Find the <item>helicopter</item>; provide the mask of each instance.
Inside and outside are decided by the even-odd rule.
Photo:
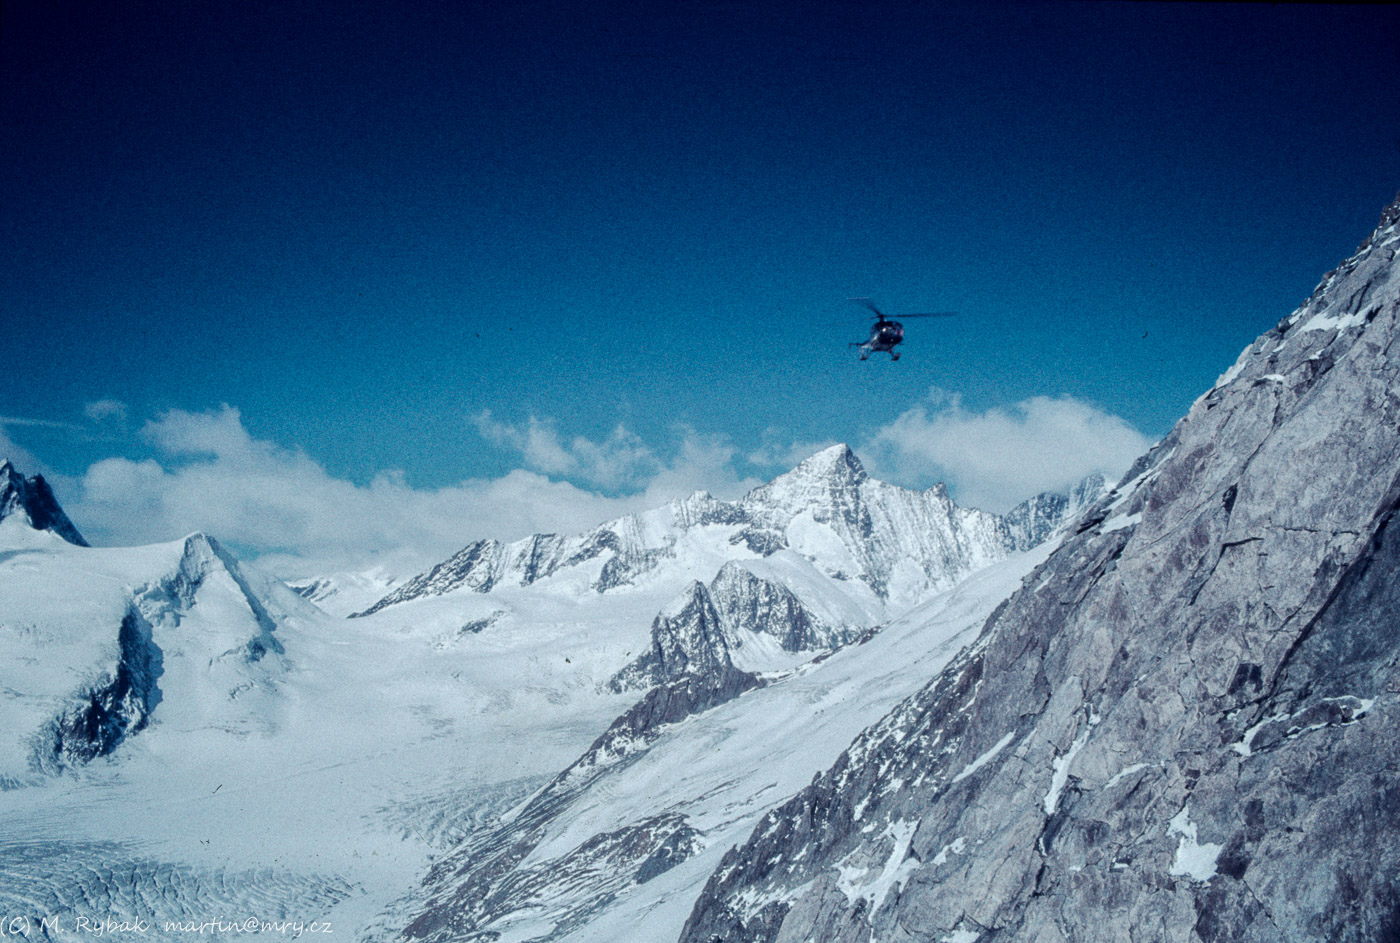
[[[861,348],[860,360],[866,360],[872,351],[889,352],[893,361],[898,361],[901,353],[893,349],[904,340],[904,331],[902,323],[886,316],[869,298],[850,298],[849,300],[865,306],[874,313],[873,323],[868,339],[862,342],[850,342],[848,346]],[[929,313],[901,314],[900,318],[915,318],[948,317],[953,316],[956,312],[933,312]]]

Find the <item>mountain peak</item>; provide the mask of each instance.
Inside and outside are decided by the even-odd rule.
[[[0,521],[18,511],[23,512],[29,523],[35,530],[50,530],[69,542],[79,546],[89,546],[62,509],[48,484],[40,474],[27,478],[7,459],[0,462]]]
[[[790,471],[751,491],[740,503],[749,508],[757,507],[792,512],[811,507],[845,506],[855,500],[860,487],[869,477],[854,453],[843,443],[825,449],[809,457]]]
[[[869,477],[855,453],[846,444],[842,443],[827,448],[814,454],[799,464],[795,471],[806,469],[808,474],[830,477],[847,478],[858,484]]]
[[[1378,225],[1378,229],[1383,229],[1400,221],[1400,194],[1397,194],[1395,199],[1383,212]]]
[[[820,483],[824,485],[855,487],[867,480],[869,476],[855,454],[845,443],[831,446],[808,457],[793,469],[770,482],[769,487],[784,483]]]

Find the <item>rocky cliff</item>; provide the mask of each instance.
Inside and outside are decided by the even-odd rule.
[[[0,520],[15,515],[23,515],[34,529],[52,531],[71,543],[84,547],[88,545],[61,507],[45,479],[39,475],[27,477],[17,471],[8,460],[0,460]]]
[[[1400,589],[1400,434],[1400,281],[1396,203],[1373,235],[1295,313],[1259,338],[1118,487],[1081,516],[1078,529],[986,623],[979,640],[914,696],[865,733],[812,785],[769,815],[711,876],[681,936],[684,943],[832,941],[1371,941],[1400,939]]]
[[[858,624],[831,624],[808,608],[792,591],[779,582],[760,578],[739,562],[726,563],[709,586],[694,581],[671,606],[652,621],[650,648],[611,679],[608,686],[615,691],[643,688],[688,676],[715,678],[738,666],[753,669],[777,667],[766,663],[763,650],[772,648],[791,653],[815,653],[837,649],[871,631]]]

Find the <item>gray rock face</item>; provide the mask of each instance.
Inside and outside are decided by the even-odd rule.
[[[806,607],[794,593],[782,584],[758,577],[740,563],[729,563],[723,567],[709,586],[710,595],[722,620],[737,632],[741,631],[773,637],[782,649],[789,652],[813,652],[838,648],[862,634],[860,627],[831,625]]]
[[[59,504],[50,487],[42,476],[27,477],[19,473],[8,460],[0,461],[0,520],[18,514],[24,515],[35,529],[52,531],[71,543],[84,547],[89,546]]]
[[[1018,552],[1030,549],[1049,539],[1059,527],[1075,519],[1110,489],[1102,475],[1093,474],[1080,481],[1067,494],[1045,493],[1036,495],[1012,509],[1001,519],[1008,548]]]
[[[1400,491],[1400,279],[1396,203],[1373,236],[1292,315],[1258,339],[1112,493],[1081,515],[1074,533],[987,622],[980,639],[923,690],[858,739],[831,770],[765,820],[710,878],[681,937],[687,943],[758,941],[1234,941],[1371,941],[1400,939],[1400,541],[1395,520]]]
[[[703,677],[715,675],[732,665],[730,654],[732,643],[705,585],[694,581],[677,603],[654,619],[651,634],[651,648],[611,680],[609,687],[618,692],[632,688],[641,688],[691,675]]]
[[[162,669],[163,653],[152,641],[151,625],[136,605],[132,603],[122,621],[118,633],[119,661],[111,678],[85,692],[85,697],[54,720],[45,738],[35,746],[33,765],[38,769],[53,772],[79,765],[109,754],[128,736],[141,732],[160,698],[158,682]]]
[[[860,637],[866,631],[862,626],[830,625],[806,607],[791,590],[781,584],[758,577],[739,563],[726,564],[708,587],[695,581],[670,608],[655,618],[651,631],[651,647],[609,681],[610,689],[617,692],[643,688],[688,676],[713,677],[734,668],[734,659],[748,637],[767,635],[787,652],[817,652],[833,650]]]

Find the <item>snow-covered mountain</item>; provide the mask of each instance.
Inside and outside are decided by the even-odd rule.
[[[1373,940],[1392,934],[1397,830],[1383,806],[1396,787],[1394,591],[1400,572],[1388,532],[1400,479],[1394,340],[1400,329],[1400,280],[1393,265],[1399,204],[1374,236],[1298,312],[1258,340],[1177,428],[1106,497],[1085,496],[1076,523],[1033,553],[1010,556],[836,653],[768,673],[743,670],[714,582],[692,581],[653,623],[653,649],[631,666],[663,681],[534,798],[446,855],[429,874],[426,902],[406,910],[412,940],[555,940],[812,941],[1050,939]],[[858,506],[829,503],[827,547],[863,530]],[[1018,508],[1019,525],[1033,529],[1048,500]],[[824,770],[788,801],[779,798],[816,768]],[[869,547],[846,558],[871,561]]]
[[[1056,525],[1106,488],[1101,475],[1086,479],[1069,495],[1038,495],[1003,517],[954,505],[943,486],[917,492],[872,480],[848,446],[838,444],[812,456],[792,470],[734,502],[719,501],[703,491],[650,512],[614,520],[579,536],[537,535],[510,543],[487,540],[474,542],[452,557],[405,583],[358,615],[367,615],[397,604],[463,589],[485,594],[501,584],[527,586],[566,570],[594,566],[590,587],[601,594],[644,581],[667,562],[703,582],[712,576],[701,563],[767,557],[785,550],[808,561],[827,578],[864,583],[858,594],[873,595],[872,603],[908,605],[1013,552],[1043,541]]]
[[[956,508],[940,489],[917,493],[871,481],[847,448],[821,454],[737,503],[700,495],[569,538],[541,536],[511,544],[479,543],[417,579],[397,584],[373,570],[283,587],[202,534],[150,548],[87,548],[44,483],[6,467],[0,545],[0,802],[14,831],[0,837],[11,865],[0,870],[0,912],[75,917],[85,901],[101,900],[112,919],[179,920],[252,908],[268,919],[313,911],[371,938],[394,935],[423,904],[416,885],[432,861],[562,774],[577,786],[579,770],[662,737],[682,719],[819,669],[834,649],[884,634],[874,629],[1014,548],[1013,529],[991,515]],[[892,702],[892,687],[861,696],[859,713],[836,712],[839,734],[825,739],[806,776],[834,757],[834,748]],[[759,811],[798,788],[796,780],[762,794]],[[677,836],[650,871],[694,843]],[[50,928],[53,939],[80,938],[68,919]],[[558,784],[542,792],[544,808],[562,808]],[[121,871],[92,869],[93,855]]]
[[[814,455],[792,470],[731,503],[702,492],[646,513],[620,518],[578,536],[536,535],[515,542],[477,541],[352,616],[366,617],[432,599],[451,598],[460,607],[464,593],[502,599],[502,606],[476,606],[483,615],[463,623],[458,634],[479,632],[512,616],[508,598],[529,598],[532,586],[555,596],[566,583],[582,594],[656,600],[650,639],[630,663],[607,679],[612,690],[641,689],[691,673],[704,674],[737,665],[756,671],[786,667],[804,659],[788,657],[837,648],[981,568],[1042,541],[1106,487],[1100,475],[1085,480],[1069,495],[1037,495],[1004,517],[955,505],[941,486],[918,492],[871,479],[848,446],[836,445]]]
[[[341,617],[345,617],[368,608],[400,584],[404,580],[379,565],[363,571],[348,571],[286,582],[289,587],[327,613]]]
[[[1011,510],[1002,520],[1008,536],[1008,543],[1015,550],[1026,550],[1036,546],[1051,538],[1055,531],[1066,522],[1076,520],[1084,509],[1091,505],[1111,488],[1101,475],[1093,474],[1078,483],[1066,494],[1049,492],[1036,495]]]
[[[58,920],[47,928],[50,940],[87,939],[84,928],[104,919],[148,921],[147,939],[183,939],[206,920],[317,920],[359,933],[420,878],[435,853],[526,794],[580,753],[619,710],[623,699],[570,683],[568,671],[540,672],[523,654],[494,661],[428,633],[331,616],[199,533],[173,543],[137,548],[82,548],[15,514],[0,522],[0,817],[0,913]]]
[[[4,530],[4,575],[0,590],[6,658],[0,664],[0,687],[9,695],[0,701],[0,782],[15,785],[107,755],[150,724],[164,701],[183,727],[215,725],[227,730],[264,729],[277,723],[276,680],[285,670],[269,593],[276,584],[262,578],[260,593],[238,565],[214,540],[198,534],[178,543],[130,550],[81,549],[60,539],[55,531],[10,526]]]
[[[199,533],[172,543],[136,548],[88,548],[14,515],[0,522],[0,815],[0,906],[12,935],[75,941],[103,919],[183,920],[244,912],[274,919],[311,909],[327,914],[362,895],[370,875],[316,864],[305,830],[329,825],[310,798],[287,803],[288,786],[304,775],[308,759],[329,760],[300,715],[315,686],[299,682],[315,658],[310,645],[315,635],[328,637],[336,622]],[[288,828],[292,808],[305,829]]]
[[[421,575],[390,587],[345,577],[288,590],[200,534],[169,545],[118,550],[81,547],[35,481],[7,471],[0,531],[0,821],[0,914],[26,914],[53,941],[89,939],[76,918],[150,921],[145,938],[174,940],[224,917],[324,922],[358,940],[747,943],[751,941],[1026,940],[1367,941],[1394,937],[1400,868],[1397,611],[1400,561],[1391,524],[1400,502],[1398,203],[1375,234],[1296,313],[1262,336],[1117,487],[1035,498],[1003,517],[956,507],[940,487],[919,493],[872,480],[844,446],[827,450],[734,503],[701,494],[576,535],[478,542]]]
[[[359,940],[495,941],[989,941],[993,939],[1359,941],[1393,937],[1400,839],[1396,821],[1400,555],[1390,526],[1400,502],[1398,203],[1375,234],[1296,313],[1262,336],[1114,490],[1090,480],[1070,496],[1038,496],[1002,517],[956,507],[941,488],[913,492],[870,479],[848,448],[828,449],[734,503],[701,494],[576,535],[480,542],[407,582],[366,573],[283,587],[202,535],[151,548],[89,549],[43,483],[0,465],[0,645],[0,914],[21,914],[53,941],[89,939],[92,920],[147,920],[146,939],[220,938],[217,923],[318,921]]]
[[[971,640],[990,611],[1049,549],[1008,557],[922,605],[866,640],[784,673],[760,676],[727,666],[707,674],[691,673],[652,689],[579,758],[524,805],[471,837],[437,863],[425,883],[426,901],[414,902],[406,932],[409,939],[597,941],[673,939],[679,932],[705,878],[769,811],[832,763],[851,738],[921,686]]]
[[[941,486],[921,493],[871,480],[849,448],[836,445],[731,504],[703,494],[574,538],[535,537],[509,545],[476,544],[402,587],[367,613],[366,618],[431,619],[432,607],[477,600],[492,616],[469,624],[472,634],[507,631],[515,599],[549,590],[605,613],[627,600],[654,599],[658,605],[643,642],[633,626],[590,642],[594,654],[627,639],[626,666],[607,677],[608,691],[646,693],[529,803],[468,840],[435,866],[427,882],[428,900],[411,904],[409,936],[431,939],[662,939],[679,931],[698,880],[757,819],[836,757],[849,738],[917,688],[952,656],[1048,547],[1025,553],[1106,489],[1101,477],[1085,481],[1073,495],[1036,497],[1005,517],[957,507]]]

